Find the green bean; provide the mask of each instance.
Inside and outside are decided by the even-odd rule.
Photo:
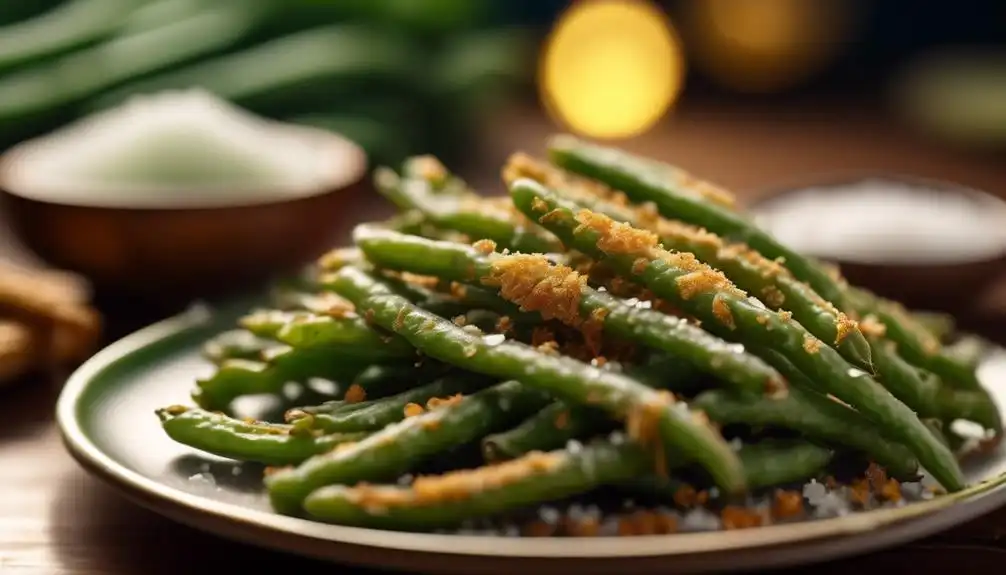
[[[338,247],[330,250],[317,259],[316,264],[319,270],[319,275],[323,273],[337,271],[343,267],[351,265],[357,266],[364,264],[364,258],[362,253],[355,247]],[[398,229],[402,227],[408,228],[408,226],[397,226],[389,222],[385,224],[392,229]],[[407,214],[398,215],[403,218],[414,217]]]
[[[752,393],[771,391],[785,385],[774,369],[736,345],[729,344],[685,320],[636,305],[588,287],[571,268],[551,264],[543,256],[526,254],[504,255],[496,253],[486,254],[473,247],[400,234],[368,226],[358,226],[354,232],[354,240],[369,260],[382,267],[398,269],[455,280],[494,286],[506,298],[522,306],[522,310],[540,312],[545,319],[556,319],[566,324],[583,329],[589,334],[595,332],[636,343],[683,358],[699,369],[717,376],[727,384]]]
[[[405,418],[405,409],[410,404],[425,405],[430,399],[441,398],[477,390],[485,385],[486,379],[469,376],[449,376],[421,386],[400,393],[396,395],[372,401],[355,409],[331,413],[319,413],[313,416],[311,426],[326,433],[368,431],[380,429]]]
[[[945,353],[938,339],[923,327],[915,323],[912,317],[900,304],[880,298],[861,289],[849,289],[849,301],[862,316],[873,315],[884,325],[884,337],[896,343],[900,355],[913,364],[926,369],[940,376],[947,384],[965,389],[978,390],[982,389],[974,367],[959,361],[952,356]]]
[[[914,367],[898,355],[893,342],[870,337],[874,349],[875,365],[882,381],[887,389],[918,413],[920,417],[929,417],[951,421],[958,419],[970,420],[998,433],[1002,430],[1001,416],[996,405],[983,390],[956,389],[945,385],[936,375]]]
[[[488,461],[500,461],[516,458],[533,451],[547,451],[561,448],[569,442],[599,431],[610,431],[616,423],[602,411],[590,407],[572,406],[562,402],[554,402],[512,429],[484,437],[482,441],[483,456]]]
[[[261,357],[261,353],[270,347],[275,345],[275,343],[259,337],[246,330],[236,329],[223,332],[213,337],[203,345],[202,352],[205,357],[217,365],[228,359],[237,359],[254,360]]]
[[[531,451],[548,451],[562,447],[569,441],[612,430],[615,423],[605,412],[596,408],[567,404],[563,402],[554,402],[512,429],[487,436],[481,441],[484,458],[490,461],[514,458]],[[680,392],[694,387],[695,382],[699,380],[699,374],[687,364],[674,356],[662,356],[644,365],[636,365],[627,370],[626,374],[649,387]]]
[[[323,315],[331,313],[337,313],[341,310],[351,309],[341,298],[329,292],[311,293],[300,290],[284,288],[278,288],[273,290],[270,297],[272,309],[283,311],[306,311],[316,314]]]
[[[304,499],[314,490],[329,484],[350,484],[393,479],[433,456],[449,448],[468,444],[493,431],[504,428],[547,403],[547,396],[515,381],[509,381],[465,397],[455,404],[432,410],[391,425],[359,442],[326,454],[309,459],[297,467],[281,470],[266,477],[266,484],[273,507],[279,512],[289,514],[298,512]]]
[[[980,364],[986,357],[993,346],[988,342],[982,338],[974,335],[964,335],[954,342],[947,345],[943,348],[944,353],[952,357],[959,363],[963,365],[967,365],[969,369],[977,371]]]
[[[495,515],[534,504],[588,492],[600,486],[628,480],[648,470],[653,464],[645,449],[633,443],[614,444],[607,442],[597,442],[574,453],[562,450],[546,453],[536,452],[499,465],[451,473],[444,476],[417,479],[414,485],[408,487],[388,486],[331,486],[320,489],[309,496],[303,505],[310,516],[320,520],[346,525],[386,529],[418,531],[453,526],[467,519]]]
[[[513,216],[506,207],[474,194],[462,198],[438,195],[432,192],[428,181],[420,178],[407,178],[403,180],[389,168],[377,168],[374,172],[375,187],[387,197],[392,198],[395,203],[406,203],[409,208],[418,210],[435,225],[464,234],[474,239],[490,239],[513,250],[531,253],[561,251],[561,246],[551,237],[535,228],[528,228],[515,225]]]
[[[757,443],[742,445],[738,452],[740,458],[744,464],[746,476],[752,489],[762,489],[795,483],[815,476],[825,470],[834,457],[834,451],[806,441],[796,440],[765,440]],[[674,501],[679,489],[685,485],[674,477],[662,477],[654,475],[645,475],[623,483],[620,487],[641,495],[661,501]]]
[[[279,394],[286,383],[314,378],[341,380],[351,378],[364,367],[345,355],[325,349],[296,349],[279,345],[263,354],[264,361],[252,361],[236,359],[223,361],[210,377],[197,380],[197,386],[192,395],[193,400],[201,407],[210,410],[226,411],[233,400],[241,396],[264,394]]]
[[[627,278],[644,285],[656,295],[697,316],[710,331],[766,348],[772,348],[830,393],[860,411],[908,447],[931,474],[950,492],[964,489],[964,477],[952,453],[930,433],[914,412],[863,371],[853,368],[833,349],[824,345],[786,314],[771,312],[732,285],[724,276],[686,254],[673,254],[659,247],[653,235],[590,212],[549,192],[534,180],[522,179],[511,185],[511,194],[519,208],[555,234],[568,246],[609,264]]]
[[[904,446],[885,439],[876,426],[857,412],[841,404],[812,392],[793,386],[785,397],[766,397],[754,399],[739,396],[726,390],[709,390],[697,396],[693,401],[693,405],[701,409],[714,421],[723,425],[733,424],[790,429],[798,432],[808,439],[855,450],[869,456],[895,476],[907,479],[916,476],[918,471],[916,460]]]
[[[626,194],[632,200],[639,203],[652,202],[663,216],[699,226],[733,241],[743,242],[769,259],[782,258],[790,271],[796,278],[809,284],[815,292],[841,309],[845,308],[844,290],[841,282],[815,261],[783,245],[740,213],[710,200],[699,191],[708,185],[691,177],[679,178],[669,177],[669,168],[613,148],[586,143],[568,136],[558,136],[549,140],[548,151],[550,160],[564,169],[599,181]]]
[[[211,454],[232,459],[275,465],[297,464],[315,455],[327,452],[344,443],[357,441],[365,437],[366,433],[352,433],[319,435],[299,430],[295,426],[260,422],[249,422],[195,408],[173,406],[157,410],[157,414],[167,435],[177,442]]]
[[[944,342],[951,338],[957,329],[956,320],[952,315],[940,312],[926,311],[916,311],[911,311],[911,315],[915,323],[927,331],[933,337],[942,342]]]
[[[362,395],[362,401],[357,398],[326,401],[319,405],[297,407],[290,410],[289,415],[294,416],[303,413],[315,415],[324,414],[340,414],[366,407],[376,401],[429,383],[448,372],[448,367],[433,361],[424,361],[418,365],[408,364],[371,365],[360,371],[341,392],[346,393],[350,387],[358,388],[354,393]]]
[[[923,423],[929,428],[931,433],[936,437],[950,449],[954,452],[955,448],[951,442],[944,429],[944,422],[938,419],[932,418],[924,418]]]
[[[340,317],[312,315],[300,315],[282,326],[275,336],[277,340],[294,348],[336,347],[341,353],[350,354],[359,360],[372,362],[410,358],[415,357],[415,351],[408,343],[400,338],[374,330],[360,317],[355,315]]]
[[[257,309],[237,320],[238,324],[244,329],[261,338],[274,339],[283,326],[300,318],[310,317],[314,314],[304,310],[291,311],[287,310],[265,309]]]
[[[595,212],[606,215],[614,220],[656,233],[665,249],[672,251],[689,252],[712,267],[720,270],[741,289],[757,295],[771,309],[788,311],[815,336],[833,346],[853,365],[872,372],[870,345],[856,323],[804,283],[798,280],[780,263],[769,260],[743,244],[727,242],[715,234],[694,226],[662,217],[642,207],[625,204],[611,190],[588,181],[569,176],[560,170],[522,155],[514,155],[505,172],[511,181],[525,174],[557,193]]]
[[[475,335],[408,302],[360,270],[347,268],[338,272],[336,291],[351,301],[377,324],[404,337],[425,355],[474,372],[501,378],[514,378],[571,403],[593,405],[604,409],[620,420],[628,418],[633,436],[656,434],[664,448],[674,446],[689,459],[702,465],[725,492],[734,493],[745,491],[743,474],[739,460],[716,430],[687,410],[674,405],[669,394],[657,392],[628,377],[600,369],[568,357],[553,355],[496,335],[487,336]]]
[[[754,444],[744,445],[739,452],[752,488],[763,488],[787,484],[807,479],[821,472],[831,461],[834,455],[832,450],[804,441],[764,441]]]

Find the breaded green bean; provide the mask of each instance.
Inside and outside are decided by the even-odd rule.
[[[197,386],[191,397],[201,407],[210,410],[227,411],[233,400],[241,396],[280,393],[287,382],[303,382],[312,378],[321,378],[336,381],[346,381],[367,366],[360,364],[352,357],[326,349],[296,349],[285,346],[276,346],[263,353],[262,362],[236,359],[223,361],[209,377],[197,380]]]
[[[617,419],[627,420],[633,439],[658,442],[665,448],[673,447],[689,460],[698,463],[709,472],[721,489],[729,493],[745,491],[744,479],[739,460],[720,435],[705,419],[689,411],[684,403],[676,405],[670,393],[654,391],[631,378],[509,340],[497,334],[486,336],[472,334],[449,321],[427,312],[403,298],[360,270],[346,268],[337,273],[334,281],[336,291],[354,303],[358,309],[377,324],[405,338],[424,354],[461,368],[499,378],[513,378],[570,403],[592,405],[604,409]]]
[[[199,450],[222,457],[271,465],[282,465],[297,464],[312,456],[330,451],[338,445],[363,439],[367,433],[315,434],[308,429],[290,425],[240,420],[220,414],[183,406],[174,406],[157,410],[157,414],[167,435],[176,441]]]
[[[309,459],[297,467],[280,470],[266,477],[266,484],[273,507],[281,513],[291,514],[299,512],[303,501],[312,491],[330,484],[351,484],[392,480],[429,458],[448,449],[475,442],[484,435],[511,425],[544,405],[549,400],[543,393],[511,380],[465,397],[459,401],[393,424],[355,444],[348,444],[332,452]]]
[[[418,478],[412,486],[331,486],[320,489],[307,497],[304,507],[310,517],[339,524],[394,530],[420,531],[456,525],[467,519],[490,516],[535,504],[588,492],[600,486],[623,482],[646,472],[654,465],[645,448],[633,443],[596,442],[576,452],[561,450],[546,453],[534,452],[501,464],[471,470],[459,471],[440,476]]]
[[[435,225],[479,239],[490,239],[515,250],[527,252],[543,252],[560,251],[561,247],[555,239],[537,228],[516,226],[508,204],[471,194],[462,197],[437,195],[431,191],[429,181],[414,177],[401,178],[388,168],[377,168],[374,172],[375,187],[397,204],[406,203],[409,208],[418,210]]]
[[[407,390],[392,396],[370,401],[365,405],[348,410],[314,414],[310,425],[312,429],[318,429],[325,433],[338,433],[358,431],[371,431],[381,429],[406,417],[406,409],[411,405],[418,407],[424,406],[432,399],[444,399],[455,395],[476,391],[487,384],[488,380],[468,374],[448,376],[427,384]],[[306,411],[304,416],[311,416]]]
[[[721,273],[701,263],[691,254],[671,253],[661,248],[655,234],[634,228],[560,198],[532,180],[522,178],[511,186],[511,194],[520,209],[558,236],[567,246],[606,262],[628,279],[644,285],[658,297],[665,299],[697,316],[709,330],[745,343],[773,349],[828,392],[859,410],[897,440],[905,444],[932,475],[949,491],[959,491],[965,487],[964,477],[953,454],[929,432],[913,411],[863,371],[853,368],[833,349],[823,344],[787,314],[772,312],[737,288]]]
[[[918,464],[910,451],[900,444],[887,440],[877,427],[857,412],[841,404],[812,392],[793,386],[785,397],[769,397],[753,399],[742,397],[725,390],[710,390],[702,393],[693,400],[693,405],[704,410],[711,419],[721,424],[740,424],[757,427],[762,426],[798,431],[806,438],[833,446],[846,447],[869,456],[888,470],[891,475],[905,479],[914,478],[918,473]]]
[[[727,384],[752,393],[770,392],[785,386],[784,382],[774,369],[742,348],[714,336],[685,320],[650,309],[641,303],[633,304],[587,286],[585,278],[567,266],[551,264],[544,256],[528,254],[505,255],[493,252],[484,242],[477,248],[449,242],[440,242],[366,226],[358,226],[354,232],[354,240],[369,260],[380,266],[494,287],[506,299],[520,305],[522,310],[538,312],[546,319],[555,319],[583,331],[598,349],[600,338],[606,336],[643,345],[684,359],[700,370],[715,375]]]
[[[806,284],[796,279],[782,263],[770,260],[741,243],[730,242],[701,228],[663,217],[644,206],[632,205],[620,194],[602,185],[568,173],[522,154],[513,155],[504,170],[504,179],[511,181],[528,176],[555,192],[591,210],[632,226],[655,232],[666,250],[692,253],[701,261],[721,271],[738,287],[758,296],[770,309],[787,311],[814,335],[836,349],[853,365],[872,372],[871,349],[857,323],[818,294]]]

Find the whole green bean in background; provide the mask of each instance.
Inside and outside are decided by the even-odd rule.
[[[862,412],[892,437],[908,446],[925,468],[949,491],[959,491],[965,487],[964,477],[951,451],[933,436],[912,410],[896,398],[866,373],[852,367],[831,347],[814,344],[814,338],[798,323],[768,310],[727,286],[705,286],[696,293],[683,294],[679,280],[692,272],[677,266],[675,256],[654,246],[647,248],[645,253],[607,253],[599,247],[607,239],[591,226],[579,224],[577,217],[592,216],[589,211],[550,192],[533,180],[523,178],[510,186],[511,194],[519,209],[554,233],[569,247],[608,263],[625,277],[646,286],[658,297],[668,300],[703,320],[708,329],[753,345],[774,350],[828,392]],[[723,314],[715,311],[728,309],[730,326],[724,322]],[[597,214],[598,222],[612,221]],[[699,271],[709,274],[714,272],[707,268]]]
[[[856,324],[804,283],[798,280],[781,264],[771,261],[744,245],[727,242],[718,236],[703,229],[659,216],[644,213],[640,208],[619,205],[592,190],[578,188],[571,180],[552,173],[553,167],[531,164],[535,160],[520,158],[512,159],[510,166],[515,173],[528,172],[532,178],[553,191],[593,211],[638,228],[650,230],[658,235],[664,247],[668,250],[693,253],[700,260],[721,271],[738,287],[759,297],[770,309],[787,311],[811,333],[839,351],[843,357],[854,365],[873,372],[870,346]]]
[[[36,64],[98,42],[111,36],[126,20],[132,10],[143,3],[139,0],[71,0],[50,10],[37,15],[30,19],[0,27],[0,74],[22,65]]]
[[[640,203],[653,202],[663,216],[699,226],[733,241],[744,242],[767,258],[783,258],[786,266],[796,278],[809,284],[815,292],[841,309],[845,308],[844,287],[816,262],[783,245],[740,213],[714,203],[666,177],[666,171],[654,167],[654,163],[614,148],[587,143],[568,136],[556,136],[548,142],[548,158],[557,165],[572,172],[597,180],[624,193],[632,200]]]
[[[484,435],[513,424],[542,406],[548,401],[547,395],[511,380],[462,398],[458,403],[432,410],[391,425],[351,446],[309,459],[297,467],[281,470],[268,476],[265,481],[273,507],[281,513],[292,514],[300,511],[303,500],[313,491],[326,485],[393,480],[438,453],[476,441]]]
[[[364,25],[343,23],[318,26],[284,35],[233,53],[228,53],[126,84],[101,96],[90,103],[90,110],[100,110],[119,104],[136,94],[147,94],[196,86],[249,110],[272,118],[331,105],[332,99],[341,94],[350,94],[362,88],[385,88],[407,90],[418,83],[421,58],[410,43],[402,37]]]
[[[338,272],[335,280],[337,293],[348,299],[377,324],[402,336],[426,355],[461,368],[495,377],[517,379],[526,385],[538,388],[570,403],[594,405],[621,419],[637,417],[655,422],[661,444],[666,448],[674,447],[686,457],[704,467],[725,492],[734,493],[745,491],[744,477],[739,460],[716,430],[693,413],[670,404],[669,397],[625,376],[600,369],[567,357],[549,354],[523,344],[507,340],[499,341],[496,335],[484,336],[472,334],[449,321],[427,312],[399,296],[359,269],[347,268]]]
[[[314,455],[324,453],[343,443],[357,441],[365,437],[367,433],[350,433],[317,435],[299,430],[290,425],[259,422],[249,422],[195,408],[175,406],[157,410],[157,414],[167,435],[178,442],[202,451],[222,457],[271,465],[286,465],[299,463]]]
[[[414,209],[419,211],[437,226],[465,234],[474,239],[490,239],[513,250],[530,253],[561,251],[561,247],[555,239],[534,228],[525,228],[515,225],[513,216],[498,205],[491,205],[484,199],[473,194],[468,198],[459,198],[453,195],[438,195],[432,191],[430,182],[421,178],[401,178],[388,168],[377,168],[374,173],[375,188],[403,209]]]
[[[700,370],[717,376],[727,384],[752,393],[759,393],[785,386],[784,382],[775,370],[756,357],[690,323],[686,320],[630,304],[611,295],[582,285],[578,303],[580,319],[587,321],[600,311],[605,314],[600,322],[604,333],[626,341],[630,341],[683,358]],[[372,262],[379,266],[477,284],[489,284],[494,277],[494,266],[509,257],[522,257],[482,253],[470,246],[405,235],[371,226],[361,225],[354,230],[354,241]]]
[[[389,397],[374,400],[354,409],[329,413],[318,413],[312,416],[304,414],[312,419],[309,427],[328,433],[378,430],[405,418],[404,408],[409,404],[426,405],[427,401],[433,398],[443,398],[457,394],[476,391],[487,384],[487,379],[474,377],[470,374],[443,377],[429,384],[419,386]]]
[[[470,490],[465,498],[425,501],[409,487],[388,486],[358,487],[332,486],[320,489],[309,495],[304,504],[309,517],[338,524],[394,530],[420,531],[456,525],[467,519],[489,516],[590,491],[600,486],[622,482],[647,472],[654,464],[644,449],[633,443],[614,444],[606,442],[596,442],[576,452],[558,451],[545,454],[535,453],[502,465],[526,467],[526,471],[516,475],[509,481],[480,483],[462,488]],[[367,504],[367,492],[397,500],[401,503],[387,505]],[[468,472],[490,476],[495,472],[490,468]]]

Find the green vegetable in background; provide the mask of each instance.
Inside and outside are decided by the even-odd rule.
[[[201,62],[116,89],[95,101],[92,110],[119,104],[131,95],[197,86],[254,112],[272,116],[317,110],[339,94],[365,93],[378,87],[407,90],[419,81],[422,59],[403,39],[359,25],[331,25],[312,29],[278,38],[242,51]]]
[[[0,28],[0,75],[22,65],[37,65],[53,58],[96,43],[112,35],[134,8],[144,0],[70,0],[64,4],[57,6],[30,19],[9,24]],[[9,0],[3,3],[26,3],[31,0]]]

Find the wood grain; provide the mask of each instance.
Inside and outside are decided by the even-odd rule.
[[[52,422],[52,409],[62,379],[34,378],[0,392],[0,575],[115,575],[184,573],[194,564],[210,564],[219,572],[328,572],[377,573],[372,571],[334,567],[224,541],[175,524],[131,504],[81,470],[65,452]],[[889,170],[958,181],[999,193],[1006,193],[1006,169],[1000,159],[966,157],[926,144],[875,117],[846,108],[818,108],[814,113],[789,110],[750,112],[701,107],[685,111],[658,132],[641,138],[629,147],[670,160],[745,192],[745,198],[755,198],[765,189],[830,173],[852,170]],[[1006,561],[1006,513],[1005,509],[928,540],[884,552],[812,568],[814,573],[845,573],[861,569],[909,570],[915,573],[992,571]],[[486,165],[498,166],[507,153],[520,146],[534,150],[544,135],[555,129],[533,112],[519,111],[501,118],[486,151]],[[489,169],[475,167],[469,171],[484,176]],[[0,254],[6,242],[0,232]],[[370,206],[367,214],[381,210]]]

